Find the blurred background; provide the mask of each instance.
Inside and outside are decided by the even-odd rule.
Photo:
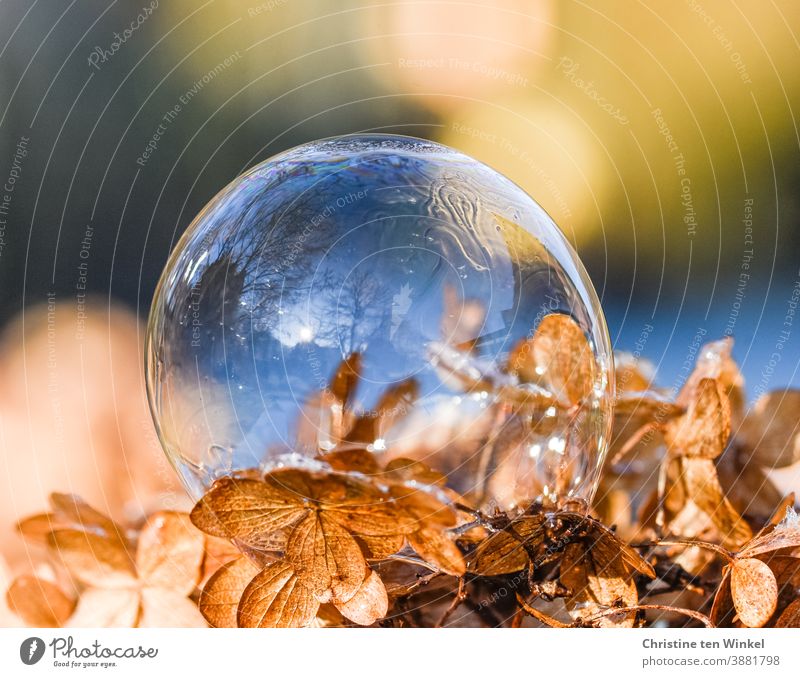
[[[5,1],[0,4],[0,314],[4,335],[0,360],[1,543],[7,560],[16,557],[7,528],[18,515],[42,509],[47,490],[73,491],[111,512],[178,505],[183,500],[152,431],[140,374],[142,327],[161,270],[175,241],[209,199],[243,170],[289,147],[324,136],[367,131],[404,133],[441,141],[482,160],[516,181],[547,209],[578,250],[599,292],[615,347],[654,361],[663,386],[678,388],[686,377],[699,343],[730,334],[751,395],[800,382],[800,319],[794,315],[800,294],[800,136],[796,113],[800,108],[800,6],[797,2],[496,0],[387,2],[258,0],[105,0],[59,3]]]

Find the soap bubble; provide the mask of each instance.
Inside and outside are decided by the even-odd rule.
[[[613,394],[612,359],[603,313],[582,264],[553,221],[526,193],[494,170],[450,148],[403,136],[361,135],[332,138],[300,146],[269,159],[233,181],[201,211],[173,251],[157,289],[148,328],[147,377],[151,406],[164,449],[193,498],[199,498],[220,476],[292,465],[312,467],[326,464],[331,452],[354,451],[372,456],[383,466],[403,457],[418,460],[447,477],[446,486],[475,508],[517,510],[536,500],[552,506],[590,502],[608,442]]]

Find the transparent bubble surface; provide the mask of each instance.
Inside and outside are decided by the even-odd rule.
[[[372,454],[382,466],[398,458],[418,459],[447,477],[447,486],[476,508],[515,510],[537,500],[549,504],[590,501],[608,442],[613,394],[612,358],[603,313],[582,264],[553,221],[527,194],[496,171],[452,149],[430,142],[402,136],[363,135],[332,138],[297,147],[258,165],[225,188],[198,215],[172,253],[157,290],[148,327],[147,376],[150,401],[163,447],[191,495],[198,499],[218,477],[255,468],[325,464],[326,453],[352,448]]]

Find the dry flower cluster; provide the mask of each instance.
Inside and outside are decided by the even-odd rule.
[[[730,355],[730,339],[702,347],[694,371],[673,402],[654,386],[648,368],[623,354],[617,360],[617,393],[611,453],[589,516],[573,504],[531,501],[512,512],[485,510],[475,494],[457,494],[445,473],[410,458],[395,458],[382,465],[368,447],[402,418],[418,393],[414,380],[405,381],[388,390],[374,411],[357,415],[352,406],[360,377],[360,357],[356,353],[343,362],[328,388],[310,400],[297,436],[310,459],[303,465],[239,471],[216,482],[188,515],[162,512],[127,530],[71,496],[54,495],[52,512],[24,520],[19,526],[23,537],[47,546],[55,566],[45,576],[21,575],[7,592],[9,605],[30,625],[210,625],[220,627],[379,626],[398,627],[480,626],[629,627],[654,624],[738,627],[800,627],[800,521],[793,509],[794,496],[780,496],[765,471],[800,463],[800,393],[770,392],[746,412],[742,378]],[[457,325],[446,328],[453,340],[437,352],[437,370],[466,392],[493,391],[501,407],[535,427],[553,425],[540,412],[555,408],[572,416],[590,394],[595,375],[587,339],[571,317],[546,315],[533,336],[514,348],[505,368],[495,371],[458,366],[474,347]]]

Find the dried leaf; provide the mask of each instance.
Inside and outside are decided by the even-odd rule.
[[[682,406],[669,401],[659,393],[646,391],[642,392],[622,392],[617,395],[614,408],[614,416],[640,420],[643,422],[654,421],[662,422],[682,416],[686,411]]]
[[[676,455],[712,459],[718,457],[724,450],[730,435],[730,404],[714,379],[700,379],[685,414],[676,420],[669,422],[665,429],[665,438],[671,454]]]
[[[325,513],[347,530],[357,535],[370,536],[392,536],[411,533],[419,526],[410,511],[406,510],[406,503],[396,500],[392,501],[382,497],[375,497],[374,502],[361,504],[344,504],[327,508]],[[423,490],[415,490],[413,496],[424,494]],[[436,513],[430,513],[430,519],[439,514],[438,510]],[[441,504],[437,505],[442,510]]]
[[[364,580],[367,570],[366,562],[357,543],[351,534],[328,515],[326,511],[308,513],[292,532],[286,547],[286,560],[293,565],[297,577],[307,589],[322,602],[346,602],[356,593]]]
[[[507,528],[493,534],[477,547],[469,562],[469,571],[486,576],[492,576],[508,574],[523,570],[530,560],[529,552],[535,552],[544,542],[545,534],[544,525],[545,519],[542,514],[517,518]]]
[[[455,526],[457,519],[455,511],[428,491],[402,485],[395,485],[390,487],[390,493],[398,508],[398,512],[403,518],[404,533],[409,534],[424,528],[447,529]]]
[[[733,453],[727,452],[716,464],[720,482],[727,497],[740,514],[747,513],[751,515],[764,516],[771,514],[774,508],[782,499],[781,494],[759,465],[744,458],[741,450],[737,448]]]
[[[356,623],[363,626],[368,626],[383,618],[388,613],[388,598],[386,589],[379,575],[372,570],[357,591],[347,602],[337,603],[336,607],[343,616]]]
[[[86,531],[125,544],[124,530],[112,520],[85,503],[82,499],[71,494],[57,493],[52,493],[49,499],[54,512],[38,514],[22,520],[17,526],[21,534],[29,539],[46,544],[50,533],[55,530],[68,529]]]
[[[753,407],[746,415],[738,435],[747,447],[752,450],[752,459],[757,463],[768,468],[786,467],[800,461],[800,390],[787,390],[771,392],[761,396]]]
[[[332,380],[330,388],[331,393],[343,409],[350,407],[360,378],[362,367],[361,355],[358,353],[353,353],[340,363],[340,365]]]
[[[313,622],[320,604],[309,589],[300,582],[291,565],[284,562],[277,562],[267,566],[264,570],[255,576],[245,589],[240,601],[237,616],[239,627],[263,628],[268,627],[305,627]]]
[[[778,602],[776,612],[778,616],[797,596],[797,593],[800,588],[800,557],[784,556],[771,555],[758,557],[763,561],[768,564],[774,575],[778,586]]]
[[[386,390],[379,401],[375,411],[358,417],[345,437],[345,443],[363,443],[370,444],[385,436],[395,423],[407,415],[414,401],[418,396],[419,387],[416,379],[406,379]]]
[[[408,515],[404,515],[385,493],[366,481],[342,475],[323,473],[315,473],[294,469],[284,469],[270,473],[266,478],[266,482],[273,486],[276,492],[281,492],[299,503],[304,511],[312,510],[315,506],[324,511],[346,529],[360,535],[379,536],[412,532],[417,526]]]
[[[199,610],[212,627],[236,627],[237,621],[237,610],[244,591],[248,585],[259,572],[259,568],[247,557],[239,557],[220,568],[207,582],[203,589],[198,604]]]
[[[302,497],[294,495],[271,483],[246,479],[224,478],[215,483],[209,491],[196,505],[191,513],[191,520],[196,527],[210,535],[229,539],[236,538],[246,543],[258,540],[259,536],[276,531],[299,520],[305,513],[302,502]]]
[[[681,458],[675,458],[665,457],[662,463],[661,471],[666,486],[662,498],[662,504],[665,514],[665,520],[668,525],[681,511],[689,498],[686,487],[685,478],[683,475],[683,463]]]
[[[742,623],[749,627],[762,627],[767,623],[777,607],[778,595],[778,589],[775,577],[769,566],[761,560],[750,558],[736,560],[733,564],[731,570],[731,592],[734,606]]]
[[[205,553],[202,566],[201,581],[206,580],[218,570],[222,566],[236,559],[240,556],[241,552],[236,546],[226,539],[205,535]],[[282,550],[285,545],[285,537],[280,549]]]
[[[109,588],[131,586],[137,580],[133,562],[128,553],[118,541],[83,531],[64,529],[50,533],[49,546],[58,553],[68,570],[85,585]]]
[[[561,561],[560,582],[572,592],[566,601],[566,606],[573,618],[586,620],[609,608],[616,606],[630,607],[637,604],[638,596],[631,572],[624,564],[621,557],[616,556],[609,560],[605,559],[605,553],[594,548],[587,550],[583,544],[571,543],[565,550]],[[632,627],[635,620],[635,613],[628,612],[601,617],[596,624],[602,627]]]
[[[800,547],[800,518],[791,506],[787,506],[784,518],[773,528],[764,531],[746,545],[739,554],[740,557],[753,557],[786,548]]]
[[[338,449],[326,454],[320,456],[320,460],[326,462],[329,466],[335,470],[343,472],[359,472],[366,475],[374,475],[381,469],[373,454],[365,449],[360,447],[355,448]]]
[[[655,572],[652,566],[640,556],[638,552],[617,538],[615,534],[597,521],[592,519],[590,530],[587,536],[590,540],[590,549],[594,560],[607,566],[620,560],[625,571],[631,572],[636,571],[651,578],[655,578]]]
[[[779,628],[800,628],[800,597],[786,607],[776,622],[774,627]]]
[[[38,577],[30,575],[24,575],[15,579],[6,592],[6,598],[9,608],[22,618],[27,625],[34,627],[61,627],[71,615],[76,603],[56,584]]]
[[[136,557],[136,562],[139,578],[145,586],[168,588],[185,596],[192,592],[199,580],[201,567],[204,555],[205,539],[202,533],[193,527],[187,515],[174,512],[159,512],[150,517],[140,533]]]
[[[460,350],[471,351],[475,346],[485,319],[485,309],[482,303],[476,300],[468,299],[461,301],[454,286],[447,284],[444,289],[444,307],[442,315],[441,332],[444,341]]]
[[[422,484],[444,486],[447,480],[446,475],[432,469],[425,463],[411,459],[401,457],[394,459],[387,464],[384,470],[384,478],[397,482],[417,482]]]
[[[652,363],[631,353],[620,351],[615,351],[614,358],[616,388],[618,393],[637,392],[647,391],[651,388],[655,379],[655,368]]]
[[[543,374],[549,390],[562,402],[572,406],[582,401],[593,391],[595,377],[593,353],[584,332],[574,319],[567,315],[554,313],[545,316],[536,329],[533,339],[532,354],[535,374]]]
[[[53,530],[66,527],[65,522],[59,522],[52,513],[42,513],[31,516],[20,521],[17,525],[17,529],[23,537],[31,541],[43,544],[47,544],[49,535]]]
[[[769,521],[769,524],[776,526],[782,521],[789,516],[789,511],[794,512],[795,498],[795,493],[792,492],[782,498],[775,508]]]
[[[185,628],[208,627],[196,604],[180,592],[160,587],[146,587],[141,590],[141,609],[137,627],[144,628],[148,627],[155,628],[180,627]]]
[[[89,588],[82,593],[78,602],[77,606],[66,627],[105,628],[130,628],[135,627],[139,616],[140,606],[140,594],[138,590],[131,588],[106,589],[96,588]]]
[[[708,458],[695,457],[682,459],[683,481],[685,488],[686,494],[698,507],[702,511],[709,516],[720,533],[723,545],[735,549],[752,539],[752,532],[749,526],[734,508],[725,496],[718,479],[716,469],[712,460]]]
[[[387,558],[401,550],[405,543],[405,536],[401,534],[396,535],[382,536],[359,536],[355,539],[366,548],[365,556],[370,559],[378,560]]]
[[[536,372],[536,366],[533,355],[533,346],[534,342],[532,337],[520,340],[511,350],[507,359],[509,373],[515,376],[523,383],[535,383],[542,380],[542,374]]]
[[[730,405],[732,418],[736,423],[737,427],[741,420],[745,397],[743,388],[744,380],[735,362],[732,358],[733,337],[726,338],[703,345],[699,351],[694,370],[687,381],[678,398],[680,403],[685,403],[687,398],[694,392],[699,381],[703,379],[712,379],[718,382],[722,393]]]
[[[715,627],[729,627],[732,623],[735,612],[731,590],[731,566],[726,566],[723,572],[723,577],[717,589],[710,614],[710,618]]]
[[[409,543],[421,558],[434,565],[446,573],[456,576],[462,576],[466,570],[466,565],[462,554],[454,541],[443,531],[439,529],[423,529],[408,536]]]

